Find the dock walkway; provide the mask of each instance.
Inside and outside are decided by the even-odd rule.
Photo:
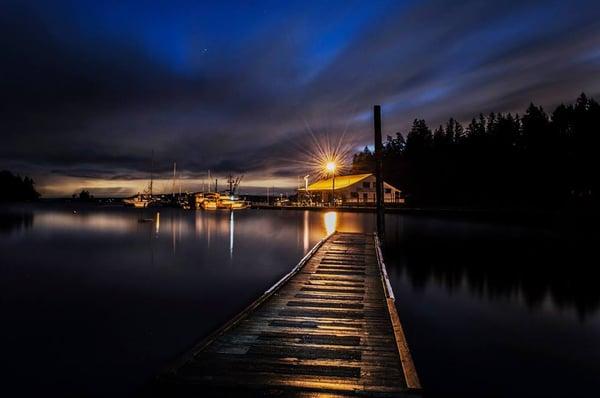
[[[401,396],[419,394],[420,387],[394,304],[394,300],[376,236],[367,234],[335,233],[317,244],[293,270],[244,311],[198,345],[161,375],[155,389],[160,395],[177,396],[295,396],[310,397],[323,395],[332,397],[355,396]]]

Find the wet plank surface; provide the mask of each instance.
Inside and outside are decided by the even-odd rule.
[[[161,376],[154,389],[158,396],[201,396],[234,394],[238,396],[412,396],[420,391],[409,354],[403,358],[403,347],[407,349],[395,309],[391,310],[381,265],[378,260],[374,235],[337,233],[320,244],[295,273],[215,334],[202,342]]]

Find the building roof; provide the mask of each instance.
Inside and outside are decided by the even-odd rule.
[[[372,175],[370,172],[366,174],[348,175],[335,177],[335,189],[342,189],[346,188],[363,180]],[[308,191],[315,191],[332,190],[332,178],[328,178],[314,182],[308,186]]]

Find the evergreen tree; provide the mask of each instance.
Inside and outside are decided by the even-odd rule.
[[[27,201],[39,199],[40,195],[35,189],[34,186],[34,180],[27,176],[23,178],[18,175],[14,175],[9,171],[3,170],[5,171],[0,171],[0,201]]]
[[[384,178],[404,191],[411,205],[438,205],[555,208],[566,206],[598,206],[600,199],[600,158],[595,153],[600,143],[600,104],[583,93],[573,105],[559,105],[550,116],[540,107],[530,103],[523,116],[501,113],[479,114],[477,118],[473,118],[466,128],[452,118],[432,133],[424,119],[415,119],[405,138],[401,132],[387,138],[383,151]],[[367,149],[354,156],[353,170],[372,172],[374,164],[373,154]]]

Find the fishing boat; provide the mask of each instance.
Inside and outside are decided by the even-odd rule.
[[[248,207],[246,202],[238,197],[233,195],[227,196],[221,196],[217,202],[217,206],[219,209],[234,210],[238,210],[245,209]]]
[[[202,199],[200,202],[200,207],[204,210],[209,210],[209,211],[218,209],[218,203],[220,199],[220,194],[218,193],[204,193]]]
[[[219,209],[232,210],[239,210],[244,209],[248,207],[246,202],[238,197],[235,193],[244,175],[238,177],[234,177],[231,175],[229,175],[227,181],[229,185],[229,189],[222,195],[219,198],[217,202],[217,206]]]
[[[229,189],[222,192],[217,192],[218,185],[215,179],[215,192],[198,192],[193,194],[192,205],[197,209],[210,210],[208,211],[217,210],[239,210],[248,208],[248,203],[234,194],[242,177],[233,178],[231,175],[228,179],[229,185]]]

